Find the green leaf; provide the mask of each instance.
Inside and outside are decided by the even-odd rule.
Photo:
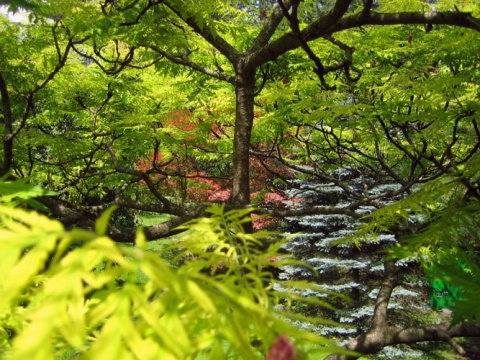
[[[99,235],[105,235],[107,234],[109,221],[112,214],[112,213],[119,207],[115,205],[110,207],[102,213],[102,215],[96,220],[95,225],[95,232]]]

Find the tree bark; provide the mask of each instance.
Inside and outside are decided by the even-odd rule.
[[[255,69],[247,65],[244,59],[240,59],[237,64],[236,69],[235,87],[236,99],[236,118],[234,132],[233,165],[233,184],[232,193],[230,201],[235,206],[243,206],[249,204],[250,200],[250,193],[249,184],[250,180],[249,171],[249,159],[250,141],[254,115],[254,99]]]
[[[0,170],[0,176],[5,175],[9,171],[12,166],[13,162],[13,123],[11,107],[7,85],[5,80],[2,74],[0,72],[0,91],[3,117],[3,121],[5,130],[3,138],[3,164]]]
[[[470,13],[460,12],[409,12],[387,13],[379,13],[369,10],[348,16],[338,17],[341,12],[330,12],[320,17],[302,30],[301,35],[304,41],[308,42],[313,41],[323,36],[362,26],[371,25],[381,26],[394,25],[425,24],[454,26],[472,29],[480,32],[480,19],[473,17]],[[269,43],[251,55],[255,57],[255,62],[259,65],[267,62],[276,60],[278,57],[294,49],[301,47],[302,43],[296,35],[290,32]]]
[[[52,197],[45,196],[37,199],[51,211],[51,217],[58,219],[66,228],[71,228],[75,227],[94,231],[95,225],[95,219],[97,219],[101,212],[114,205],[126,206],[128,208],[162,213],[162,205],[148,204],[144,204],[126,199],[118,199],[112,203],[98,206],[78,206],[75,208],[70,204]],[[198,215],[173,216],[170,220],[157,224],[143,227],[144,234],[147,241],[151,241],[169,237],[184,231],[176,228],[180,225],[203,213],[199,211]],[[130,228],[109,224],[108,235],[115,241],[121,243],[135,243],[136,235],[136,228]]]

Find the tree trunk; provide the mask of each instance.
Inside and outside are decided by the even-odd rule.
[[[9,93],[7,87],[6,82],[1,73],[0,74],[0,90],[1,102],[3,110],[3,121],[5,129],[3,139],[3,164],[0,169],[0,176],[4,175],[11,169],[13,162],[13,138],[12,134],[13,132],[11,104],[10,105]]]
[[[235,82],[236,104],[236,118],[234,132],[233,165],[233,184],[232,193],[230,201],[235,206],[243,206],[249,204],[250,200],[249,175],[249,157],[250,141],[254,115],[254,98],[255,70],[241,64],[237,66]],[[243,61],[238,62],[243,64]]]

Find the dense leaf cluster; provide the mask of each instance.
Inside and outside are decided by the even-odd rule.
[[[32,211],[16,208],[8,196],[2,196],[0,238],[1,272],[6,276],[0,287],[0,354],[7,359],[47,359],[76,357],[90,359],[146,358],[183,359],[203,357],[208,359],[231,358],[263,358],[278,335],[289,334],[300,350],[305,344],[318,344],[317,351],[330,351],[335,348],[327,340],[300,330],[291,324],[299,316],[280,309],[277,304],[286,304],[296,297],[292,289],[316,286],[298,282],[283,283],[282,290],[275,291],[271,268],[290,263],[277,253],[281,243],[272,243],[266,251],[260,251],[257,245],[268,233],[244,234],[242,226],[249,211],[224,211],[222,207],[211,207],[209,218],[202,218],[185,225],[188,232],[175,247],[183,265],[175,268],[156,254],[148,251],[141,229],[137,233],[135,246],[119,245],[105,235],[112,208],[97,220],[94,232],[77,229],[68,232],[59,222]],[[7,190],[11,196],[20,199],[38,194],[39,190],[17,183],[2,183],[2,190]],[[329,305],[313,298],[303,300],[325,306]],[[310,321],[323,321],[301,317]]]

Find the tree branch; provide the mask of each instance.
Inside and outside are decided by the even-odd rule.
[[[388,13],[379,13],[371,11],[364,7],[364,11],[358,13],[344,18],[340,18],[331,12],[320,17],[309,26],[302,30],[301,34],[303,39],[308,42],[312,41],[324,36],[345,30],[366,25],[381,25],[423,24],[442,25],[448,25],[462,27],[480,31],[480,19],[473,17],[470,13],[456,12],[410,12]],[[252,55],[252,61],[259,65],[276,59],[281,55],[289,51],[300,47],[301,43],[294,33],[289,33],[270,43]]]
[[[285,9],[289,9],[293,2],[298,3],[298,0],[292,1],[294,0],[278,0],[278,5],[274,7],[270,16],[265,20],[264,25],[262,29],[255,39],[250,47],[248,52],[253,52],[258,50],[265,46],[274,34],[285,14]]]
[[[142,204],[129,199],[119,199],[111,203],[98,206],[76,206],[52,197],[41,197],[36,199],[51,210],[53,217],[58,219],[65,226],[69,228],[75,226],[80,228],[93,230],[95,227],[95,220],[98,216],[98,212],[103,211],[109,207],[115,205],[124,206],[140,210],[156,212],[161,213],[159,206],[154,204]],[[182,217],[173,217],[169,220],[162,223],[144,227],[143,229],[146,239],[150,241],[168,237],[182,231],[173,229],[192,218],[192,216],[184,216]],[[108,234],[114,241],[124,243],[134,243],[136,235],[136,228],[124,227],[109,224]]]
[[[480,20],[472,16],[471,13],[459,12],[409,12],[387,13],[369,12],[367,17],[361,13],[344,18],[339,21],[327,31],[332,33],[352,28],[367,25],[378,25],[382,26],[389,25],[416,24],[427,25],[425,24],[440,25],[447,25],[467,28],[480,31]],[[313,28],[309,30],[307,28],[304,33],[310,35],[306,38],[314,37],[318,38],[318,30]]]
[[[346,349],[363,354],[359,356],[334,354],[328,356],[325,360],[352,360],[364,355],[373,354],[377,353],[385,347],[391,345],[416,343],[426,341],[441,341],[449,344],[461,355],[466,355],[465,350],[453,339],[456,337],[480,337],[480,328],[477,323],[463,322],[453,326],[446,322],[439,324],[421,326],[405,328],[392,326],[388,326],[388,317],[387,310],[391,295],[395,287],[399,284],[396,269],[393,261],[390,260],[384,263],[385,269],[385,277],[377,296],[372,324],[369,331],[358,336],[349,342],[345,347]]]
[[[154,45],[143,45],[143,46],[152,50],[171,61],[171,62],[191,68],[197,71],[207,75],[218,79],[224,81],[234,84],[235,80],[235,77],[224,73],[215,71],[206,67],[200,65],[188,59],[188,55],[179,56],[175,56],[166,52],[162,50],[158,47]]]
[[[121,54],[119,50],[119,42],[115,39],[116,58],[112,60],[105,57],[101,54],[102,47],[99,48],[94,45],[94,54],[97,56],[89,55],[80,50],[75,47],[72,48],[78,55],[94,63],[105,73],[109,75],[115,75],[121,72],[126,68],[143,69],[147,68],[153,65],[159,61],[164,57],[162,56],[158,57],[147,63],[139,65],[133,64],[134,56],[136,47],[130,47],[126,55],[121,60]],[[107,67],[103,64],[109,64],[111,67]]]
[[[379,329],[384,328],[387,324],[387,311],[390,298],[394,289],[398,283],[398,276],[395,267],[395,263],[392,259],[384,262],[384,280],[377,296],[375,305],[374,314],[372,320],[372,329]]]
[[[53,69],[47,74],[43,80],[35,85],[25,96],[25,105],[21,121],[18,126],[14,129],[11,107],[7,85],[4,78],[0,73],[0,94],[2,98],[2,102],[5,130],[3,141],[4,154],[3,156],[4,160],[2,168],[0,171],[0,176],[2,176],[10,170],[13,164],[13,142],[15,138],[25,126],[30,114],[34,107],[34,95],[45,87],[65,65],[70,51],[74,44],[84,42],[87,38],[75,41],[71,36],[62,53],[60,50],[59,41],[56,34],[57,27],[60,20],[57,20],[52,28],[54,43],[58,59],[57,63]]]
[[[120,173],[127,174],[138,178],[144,181],[150,191],[163,205],[163,212],[172,214],[177,215],[183,215],[182,209],[177,209],[173,204],[158,191],[155,185],[148,174],[139,170],[130,169],[122,167],[119,163],[111,144],[105,144],[106,149],[110,156],[113,162],[115,169]]]
[[[214,33],[207,24],[200,26],[196,20],[195,16],[187,16],[185,19],[182,15],[183,12],[176,9],[175,4],[171,4],[169,0],[165,0],[165,5],[192,29],[196,33],[205,39],[209,43],[222,53],[230,62],[235,63],[239,59],[240,54],[237,50],[218,34]]]

